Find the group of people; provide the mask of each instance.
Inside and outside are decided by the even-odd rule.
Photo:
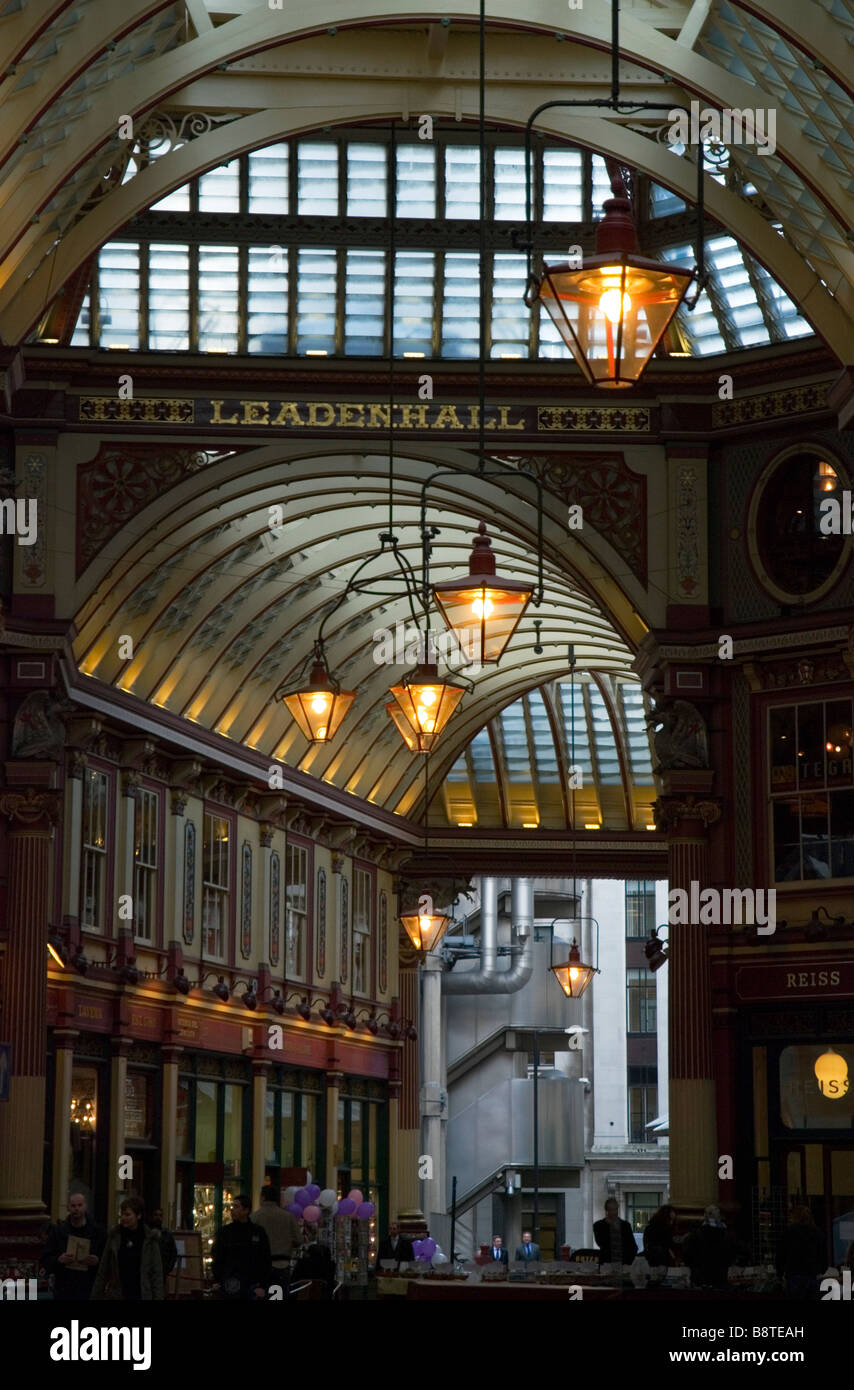
[[[155,1210],[147,1223],[142,1199],[130,1195],[121,1202],[119,1224],[108,1232],[90,1217],[85,1196],[77,1192],[69,1197],[67,1218],[51,1226],[40,1263],[52,1280],[54,1301],[122,1300],[127,1302],[164,1300],[167,1276],[177,1263],[178,1254],[173,1234],[163,1227],[163,1211]],[[238,1195],[231,1204],[231,1221],[223,1226],[214,1242],[212,1254],[213,1292],[223,1299],[264,1299],[272,1285],[281,1285],[283,1298],[291,1282],[300,1279],[321,1279],[331,1296],[336,1270],[329,1249],[316,1243],[303,1247],[302,1223],[282,1207],[279,1188],[269,1185],[262,1188],[260,1205],[254,1212],[248,1195]]]
[[[112,1300],[143,1301],[163,1299],[166,1278],[177,1262],[177,1248],[171,1232],[163,1228],[163,1211],[155,1210],[148,1224],[144,1223],[144,1205],[137,1196],[126,1197],[121,1204],[119,1224],[108,1232],[89,1216],[85,1196],[76,1192],[68,1199],[68,1217],[50,1227],[41,1263],[53,1281],[53,1296],[56,1301]]]

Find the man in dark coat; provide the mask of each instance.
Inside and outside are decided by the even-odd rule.
[[[729,1235],[717,1206],[711,1205],[705,1209],[703,1223],[689,1234],[684,1247],[685,1260],[691,1269],[691,1284],[696,1287],[711,1287],[717,1289],[726,1289],[728,1285],[728,1270],[735,1254],[735,1243]]]
[[[215,1288],[220,1288],[223,1297],[231,1299],[245,1299],[264,1298],[272,1278],[272,1262],[268,1236],[263,1228],[250,1220],[251,1203],[248,1196],[241,1194],[231,1204],[231,1223],[223,1227],[215,1241],[213,1249],[213,1276]]]
[[[637,1256],[637,1248],[630,1222],[618,1218],[618,1202],[613,1198],[609,1198],[605,1203],[605,1217],[594,1223],[593,1228],[594,1238],[599,1249],[599,1264],[631,1264]]]
[[[401,1235],[398,1223],[394,1222],[389,1225],[387,1237],[380,1241],[378,1256],[378,1266],[381,1267],[383,1261],[394,1261],[398,1264],[412,1262],[414,1261],[414,1254],[412,1242],[406,1237]]]
[[[819,1278],[827,1264],[825,1237],[816,1225],[810,1209],[804,1205],[791,1208],[789,1222],[778,1245],[777,1264],[778,1273],[785,1277],[787,1297],[797,1301],[816,1301],[819,1297]]]
[[[106,1241],[106,1231],[88,1217],[86,1198],[81,1193],[70,1195],[68,1203],[69,1217],[50,1227],[41,1262],[47,1273],[54,1276],[54,1301],[84,1301],[90,1299],[91,1294]],[[67,1252],[69,1237],[88,1239],[90,1243],[89,1253],[79,1262],[84,1268],[74,1267],[78,1263]]]
[[[531,1232],[527,1230],[522,1233],[522,1241],[517,1247],[515,1257],[517,1261],[535,1262],[541,1260],[540,1245],[532,1240]]]
[[[490,1261],[497,1262],[507,1265],[508,1261],[508,1252],[503,1246],[503,1242],[502,1237],[496,1235],[490,1248]]]

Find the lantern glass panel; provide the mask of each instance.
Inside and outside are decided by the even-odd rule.
[[[434,595],[448,628],[454,632],[461,651],[468,661],[478,663],[495,663],[500,659],[532,597],[532,588],[514,581],[513,588],[505,587],[499,576],[488,576],[478,582],[467,577],[457,585],[447,582],[435,586]]]

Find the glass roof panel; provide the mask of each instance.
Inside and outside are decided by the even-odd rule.
[[[594,738],[594,746],[597,764],[599,783],[603,786],[619,785],[622,781],[619,756],[614,738],[612,725],[603,696],[597,685],[590,683],[589,690]]]

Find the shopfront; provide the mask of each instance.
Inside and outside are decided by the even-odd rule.
[[[249,1192],[251,1173],[251,1063],[241,1058],[197,1054],[183,1056],[179,1070],[176,1121],[176,1165],[175,1198],[176,1224],[181,1230],[195,1229],[201,1233],[206,1256],[235,1196],[242,1191]]]
[[[753,1212],[755,1223],[761,1208],[765,1224],[775,1237],[793,1205],[807,1205],[827,1240],[828,1259],[839,1264],[854,1239],[854,1086],[854,963],[836,950],[820,957],[759,966],[744,966],[735,975],[739,995],[757,1001],[743,1012],[743,1056],[749,1056],[752,1087],[741,1099],[746,1132],[754,1137]]]

